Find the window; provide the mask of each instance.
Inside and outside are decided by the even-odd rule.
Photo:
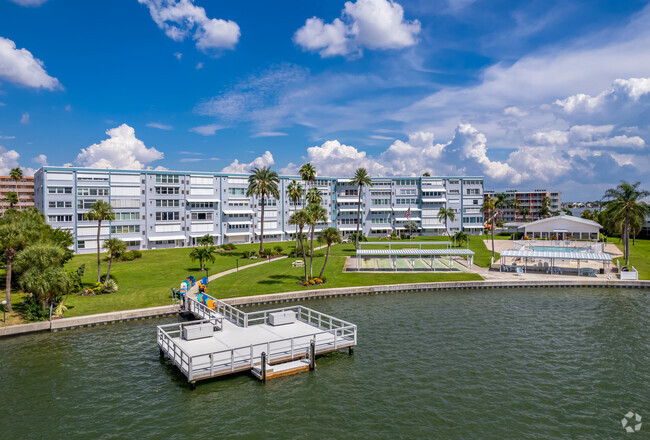
[[[228,206],[233,207],[248,207],[249,205],[249,201],[247,200],[236,200],[234,201],[230,201],[228,202]]]
[[[448,192],[449,195],[459,195],[460,193],[461,192],[457,189],[450,189]]]
[[[371,190],[371,194],[373,197],[386,196],[390,196],[392,192],[388,191],[383,191]]]
[[[464,223],[471,224],[478,224],[483,223],[483,218],[481,217],[464,217],[463,220]]]
[[[396,204],[401,205],[413,205],[417,204],[417,199],[413,198],[409,198],[405,199],[399,198],[400,199],[396,199]]]
[[[191,220],[213,220],[213,213],[209,212],[195,212],[191,213]]]
[[[109,189],[107,188],[87,188],[83,187],[85,188],[77,188],[77,195],[80,196],[108,196],[109,194]]]
[[[162,183],[175,184],[179,183],[179,176],[177,175],[163,174],[158,174],[160,175],[156,175],[156,183]]]
[[[140,242],[138,241],[125,241],[127,247],[139,246],[140,244]]]
[[[388,218],[375,218],[371,219],[371,221],[372,224],[390,224],[391,222],[392,221]]]
[[[115,221],[134,220],[138,220],[139,216],[139,212],[116,212],[115,215]]]
[[[389,186],[391,185],[391,181],[377,181],[373,180],[373,182],[372,182],[374,187],[383,186]]]
[[[140,225],[113,225],[115,226],[111,226],[111,233],[114,234],[137,233],[140,232]]]
[[[466,190],[466,194],[469,195],[480,195],[480,189],[478,188],[467,188]]]
[[[179,194],[179,187],[156,187],[155,190],[156,194],[167,195],[174,195]]]
[[[440,191],[424,191],[422,194],[423,197],[442,197],[444,196],[442,192]]]
[[[405,186],[413,185],[417,185],[417,180],[413,179],[397,179],[396,181],[396,185]]]
[[[248,229],[249,227],[249,225],[233,225],[229,224],[228,227],[230,230],[235,229]]]
[[[246,194],[246,189],[244,188],[228,188],[228,194],[231,195],[245,196]]]
[[[227,180],[228,183],[231,184],[239,184],[246,185],[248,184],[248,180],[245,178],[230,178],[230,176]]]
[[[156,207],[179,207],[180,205],[180,200],[178,199],[157,199],[156,202]]]
[[[194,209],[198,208],[207,209],[214,209],[214,203],[210,202],[193,202],[189,204],[189,207]],[[177,206],[179,205],[174,205]]]
[[[73,216],[71,215],[51,215],[47,217],[50,222],[72,222],[73,220]]]
[[[264,206],[276,206],[277,204],[277,200],[275,199],[270,199],[266,198],[265,200],[264,198]],[[261,205],[261,201],[262,200],[258,199],[258,205]]]
[[[314,185],[319,186],[327,186],[329,185],[329,181],[325,179],[317,179],[314,181]]]
[[[229,214],[227,215],[231,218],[243,218],[250,219],[251,214],[243,214],[237,213],[239,214]]]
[[[111,200],[111,206],[114,208],[139,208],[140,206],[140,200],[138,199],[115,199]]]
[[[48,187],[48,194],[72,194],[72,187]]]
[[[357,224],[357,219],[355,218],[342,218],[344,219],[339,219],[339,224]]]
[[[417,190],[415,189],[401,189],[400,191],[400,195],[415,195],[417,194]]]
[[[371,205],[376,205],[374,206],[381,205],[390,205],[391,202],[390,199],[371,199]]]
[[[179,219],[179,212],[175,211],[177,212],[156,212],[156,221],[178,221]]]
[[[347,196],[358,196],[358,190],[356,189],[352,190],[345,190],[344,195]]]
[[[72,202],[70,201],[50,201],[49,204],[49,208],[71,208],[72,206]]]
[[[464,180],[464,183],[467,185],[482,185],[483,183],[483,181],[481,180]]]
[[[78,181],[103,181],[107,182],[109,180],[108,176],[98,175],[78,175],[77,178]]]
[[[85,249],[85,241],[78,241],[77,244],[77,248],[80,249]]]

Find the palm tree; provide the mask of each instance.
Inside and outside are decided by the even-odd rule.
[[[19,181],[23,179],[23,171],[18,167],[14,167],[10,172],[10,176],[13,181],[14,181],[15,185],[14,191],[16,195],[18,202],[16,202],[17,205],[19,201],[19,197],[17,189],[17,185]]]
[[[311,187],[307,193],[307,202],[310,203],[314,204],[318,204],[320,205],[322,201],[322,192],[316,187]]]
[[[190,259],[193,261],[199,260],[200,266],[200,270],[205,270],[204,262],[215,263],[215,254],[217,251],[215,246],[207,245],[209,246],[204,246],[193,248],[189,255]]]
[[[93,220],[98,222],[97,235],[97,283],[100,283],[101,271],[100,253],[101,251],[100,239],[101,231],[101,225],[103,221],[115,220],[115,215],[112,207],[108,202],[101,200],[96,200],[91,206],[89,211],[85,216],[87,220]]]
[[[12,276],[13,260],[17,252],[24,246],[25,242],[23,232],[21,225],[10,223],[9,224],[5,223],[0,226],[0,245],[4,251],[3,252],[6,268],[6,293],[7,309],[10,313],[12,311],[11,300],[11,288]]]
[[[197,239],[197,244],[203,246],[209,246],[214,244],[214,240],[212,236],[213,235],[207,234]]]
[[[252,169],[252,173],[249,177],[249,183],[246,195],[260,197],[261,216],[260,225],[260,247],[259,252],[261,256],[264,252],[263,248],[264,226],[265,198],[268,196],[272,196],[277,199],[280,197],[278,188],[279,178],[277,173],[268,167],[256,168]]]
[[[309,184],[315,182],[316,174],[316,170],[314,166],[310,163],[305,163],[299,168],[299,173],[306,186],[306,190],[309,186]]]
[[[519,200],[515,198],[513,198],[509,200],[508,206],[512,208],[515,212],[515,221],[518,213],[519,215],[522,208],[521,204]]]
[[[113,259],[116,257],[118,257],[126,251],[127,247],[125,242],[117,238],[110,238],[104,242],[103,247],[108,251],[109,257],[109,264],[106,276],[105,281],[109,280],[110,276],[110,272],[112,267]]]
[[[444,221],[446,231],[450,239],[451,239],[451,237],[448,226],[448,221],[452,221],[452,223],[455,219],[455,213],[453,209],[454,208],[449,208],[441,207],[438,213],[438,217],[439,221]]]
[[[540,218],[547,218],[552,216],[552,213],[550,208],[551,204],[551,200],[547,195],[542,198],[540,210],[539,208],[538,213],[538,214]]]
[[[11,191],[5,194],[5,201],[9,203],[10,205],[10,209],[14,208],[14,205],[17,205],[19,202],[18,194],[13,191]]]
[[[293,181],[288,185],[288,196],[294,206],[294,212],[297,208],[297,205],[300,200],[302,200],[303,194],[303,189],[301,184],[295,180],[291,180]],[[297,258],[298,246],[298,227],[296,224],[296,256]]]
[[[482,207],[482,211],[488,222],[490,222],[491,228],[492,252],[492,256],[494,259],[495,255],[494,232],[495,226],[495,219],[497,215],[496,206],[496,198],[491,196],[487,196],[484,200]]]
[[[308,276],[307,267],[307,261],[306,257],[305,246],[303,242],[303,230],[305,226],[308,222],[309,218],[308,214],[305,209],[292,213],[289,219],[289,224],[295,225],[299,230],[297,236],[299,240],[303,255],[303,260],[305,271],[305,279],[306,281]]]
[[[523,207],[519,212],[522,217],[522,221],[525,222],[526,222],[527,217],[530,215],[530,211],[529,208],[525,207]]]
[[[323,275],[328,259],[330,252],[330,248],[332,244],[338,244],[342,242],[342,238],[340,232],[334,227],[329,227],[320,232],[318,240],[327,244],[327,249],[325,258],[324,263],[321,269],[319,276],[322,280]]]
[[[310,268],[309,272],[310,278],[313,277],[313,261],[314,249],[313,245],[315,228],[318,222],[327,221],[327,213],[325,209],[321,206],[316,204],[309,204],[305,209],[307,216],[308,221],[307,222],[310,226],[311,229],[310,234]]]
[[[604,197],[611,200],[607,202],[607,209],[611,221],[616,222],[622,222],[622,236],[624,247],[625,264],[629,265],[629,256],[630,252],[629,245],[629,236],[631,229],[631,223],[635,222],[634,218],[642,218],[644,219],[650,208],[645,202],[639,200],[650,195],[649,191],[639,189],[640,181],[633,184],[626,181],[622,181],[616,188],[611,188],[606,191]]]
[[[23,250],[16,256],[15,263],[17,270],[20,274],[19,283],[22,288],[33,295],[44,307],[48,304],[54,304],[68,291],[71,281],[63,268],[64,250],[55,244],[46,242],[40,242],[30,246]]]
[[[370,176],[365,168],[358,168],[355,172],[355,174],[350,183],[350,184],[358,187],[358,204],[357,227],[356,233],[357,235],[357,240],[358,242],[360,224],[361,216],[361,202],[362,190],[364,186],[372,187],[372,181]]]
[[[469,241],[469,237],[466,233],[462,231],[458,231],[454,236],[454,241],[456,242],[458,247],[462,247],[461,246]]]

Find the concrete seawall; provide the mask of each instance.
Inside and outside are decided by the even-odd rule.
[[[474,281],[440,282],[348,287],[344,288],[326,288],[222,299],[227,303],[234,306],[247,306],[269,304],[314,299],[332,298],[344,296],[373,294],[452,290],[518,288],[566,287],[581,288],[643,288],[650,289],[650,281],[594,280],[590,281],[584,280],[515,281]],[[48,321],[4,327],[0,327],[0,337],[16,335],[35,332],[54,331],[119,322],[179,314],[180,308],[178,304],[158,307],[121,311],[59,319]]]
[[[323,289],[289,292],[223,299],[227,303],[234,306],[241,306],[258,305],[293,301],[370,294],[415,292],[422,291],[462,290],[471,289],[529,288],[558,287],[603,288],[650,288],[650,281],[624,281],[612,280],[576,281],[572,280],[526,281],[468,281],[421,283],[386,285]]]
[[[167,306],[113,312],[52,320],[5,327],[0,327],[0,337],[17,335],[27,333],[46,331],[55,331],[80,327],[97,325],[134,320],[165,316],[178,314],[180,309],[179,305],[169,305]]]

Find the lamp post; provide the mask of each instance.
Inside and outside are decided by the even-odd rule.
[[[3,307],[3,323],[6,322],[6,307],[7,301],[5,300],[4,299],[1,303]]]

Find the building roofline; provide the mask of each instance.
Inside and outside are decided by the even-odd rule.
[[[117,169],[88,168],[83,167],[42,166],[34,174],[44,171],[74,171],[97,172],[107,172],[133,174],[142,174],[140,173],[155,174],[202,175],[210,176],[227,177],[231,176],[238,177],[247,177],[251,174],[199,171],[157,170],[139,170]],[[484,180],[484,176],[431,176],[427,177],[421,176],[383,176],[371,178],[374,180],[414,179],[426,180],[429,179],[433,180],[440,179],[459,179],[466,180],[479,179]],[[333,180],[344,178],[345,177],[320,176],[316,176],[316,179]],[[280,178],[301,180],[300,176],[294,175],[279,175]]]

